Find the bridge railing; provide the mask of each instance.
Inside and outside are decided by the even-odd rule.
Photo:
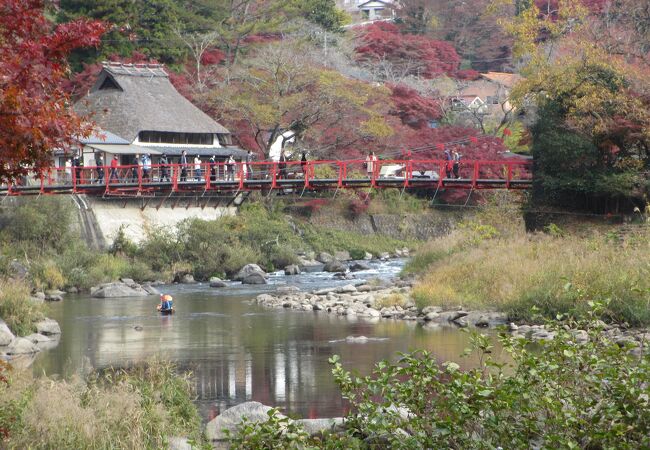
[[[527,160],[490,160],[462,161],[456,169],[452,163],[442,160],[379,160],[368,163],[361,160],[288,161],[283,163],[265,161],[248,163],[238,162],[232,164],[203,162],[199,164],[153,164],[149,166],[135,165],[68,167],[50,168],[38,173],[32,173],[20,183],[6,188],[8,193],[34,191],[48,193],[57,191],[90,192],[143,192],[159,190],[181,191],[202,189],[207,190],[234,189],[277,189],[290,187],[307,189],[318,188],[391,187],[419,187],[492,188],[499,187],[512,188],[529,186],[532,180],[532,162]]]

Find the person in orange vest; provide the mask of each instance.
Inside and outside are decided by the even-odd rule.
[[[158,310],[162,312],[165,311],[171,311],[173,308],[173,298],[171,295],[167,294],[161,294],[160,297],[160,303],[158,306]]]

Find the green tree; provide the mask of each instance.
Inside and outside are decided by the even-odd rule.
[[[335,32],[341,31],[341,27],[350,21],[350,17],[343,11],[337,8],[334,0],[307,0],[301,4],[302,13],[306,19],[320,26],[328,31]]]

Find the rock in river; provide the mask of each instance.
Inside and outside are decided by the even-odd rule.
[[[250,276],[254,274],[260,275],[262,278],[266,278],[266,273],[262,270],[260,266],[256,264],[247,264],[237,273],[233,279],[236,281],[243,281]]]
[[[5,352],[7,355],[11,355],[30,354],[38,352],[39,348],[30,340],[22,337],[17,337],[19,338],[14,339],[10,345],[6,348]]]
[[[6,346],[10,344],[14,339],[15,337],[6,324],[0,319],[0,346]]]
[[[370,265],[364,262],[355,262],[350,266],[350,270],[353,272],[363,271],[371,269]]]
[[[339,261],[331,261],[327,263],[326,263],[324,267],[324,271],[329,272],[346,272],[347,270],[347,266],[343,263]]]
[[[299,275],[300,273],[300,267],[297,265],[293,264],[285,267],[284,270],[285,275]]]
[[[58,323],[54,320],[47,318],[43,320],[36,323],[36,328],[38,333],[45,335],[51,335],[62,334]]]
[[[258,402],[250,401],[235,406],[226,410],[221,414],[207,424],[205,432],[207,438],[212,441],[219,440],[226,440],[227,436],[224,431],[226,429],[233,432],[245,416],[249,422],[266,422],[269,417],[267,413],[271,408]],[[280,418],[285,416],[279,414]]]
[[[108,298],[131,297],[149,296],[150,294],[139,286],[134,288],[120,282],[115,282],[113,283],[107,283],[91,288],[91,296],[97,298]]]

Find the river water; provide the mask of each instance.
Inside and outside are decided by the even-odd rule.
[[[376,361],[396,358],[396,353],[417,349],[428,349],[441,361],[454,360],[464,367],[475,365],[475,360],[459,356],[468,345],[469,335],[451,327],[429,327],[406,321],[341,317],[324,312],[307,312],[291,310],[270,310],[250,303],[251,299],[263,292],[271,292],[279,286],[290,284],[306,290],[351,283],[332,279],[330,274],[316,272],[287,277],[279,273],[271,276],[269,285],[249,286],[234,283],[227,288],[213,289],[206,284],[161,286],[159,290],[173,294],[177,313],[172,316],[160,316],[155,310],[158,297],[105,299],[69,295],[61,302],[52,304],[49,316],[59,322],[63,333],[59,345],[38,355],[33,366],[35,374],[66,375],[89,368],[121,367],[154,356],[174,360],[179,367],[193,371],[198,398],[197,403],[204,419],[208,421],[226,408],[245,401],[254,400],[306,418],[341,416],[345,411],[346,405],[333,381],[328,360],[334,354],[339,354],[345,367],[367,375]],[[358,281],[371,277],[393,278],[401,269],[405,261],[372,262],[372,270],[356,274]],[[345,339],[350,336],[365,336],[369,338],[365,343],[353,343]]]

